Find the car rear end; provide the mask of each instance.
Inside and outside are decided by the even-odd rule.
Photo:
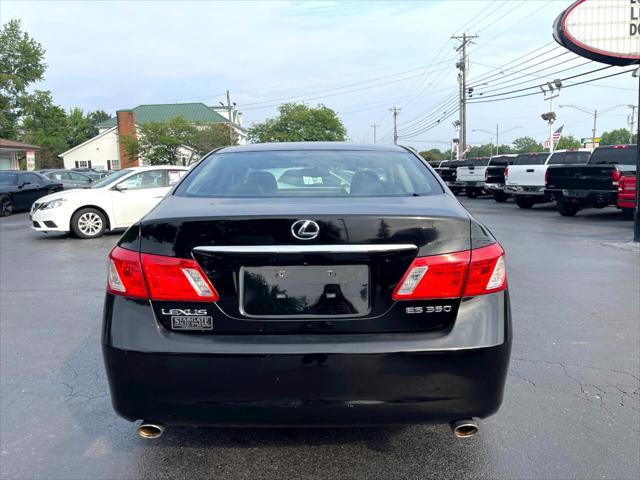
[[[127,231],[109,256],[109,278],[104,313],[103,350],[114,408],[122,417],[165,425],[345,425],[444,422],[490,416],[501,404],[511,344],[510,312],[503,250],[488,230],[473,219],[414,153],[395,148],[353,152],[354,147],[297,147],[286,152],[274,152],[262,147],[227,148],[202,161],[156,209]],[[316,164],[357,158],[343,169],[354,173],[346,192],[321,190],[321,176],[297,189],[267,180],[281,160],[294,163],[307,156]],[[377,189],[391,179],[398,154],[417,167],[408,183],[421,176],[426,182],[420,191],[391,194]],[[216,178],[228,178],[231,194],[218,184]],[[223,163],[237,173],[224,173]]]
[[[505,173],[508,166],[512,164],[516,155],[512,154],[506,154],[504,155],[498,155],[491,157],[489,164],[485,170],[485,182],[484,187],[487,192],[493,195],[495,200],[499,202],[505,202],[509,196],[505,191]]]
[[[452,161],[441,162],[439,169],[437,171],[439,175],[445,183],[454,194],[457,194],[464,190],[464,184],[457,180],[457,169],[466,163],[462,160],[452,160]]]
[[[588,207],[602,208],[611,205],[617,205],[619,180],[624,173],[635,170],[636,155],[637,149],[636,145],[616,145],[596,148],[591,155],[587,165],[553,165],[547,169],[545,181],[545,194],[556,199],[560,205],[569,205],[576,209]]]
[[[637,204],[636,193],[636,177],[635,172],[628,172],[620,178],[618,186],[618,201],[617,205],[622,211],[625,218],[629,219],[633,219],[633,214]]]
[[[457,172],[457,179],[464,187],[466,195],[473,198],[484,192],[485,172],[491,158],[488,157],[468,159],[463,166],[458,167]]]

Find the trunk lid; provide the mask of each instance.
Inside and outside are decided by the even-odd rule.
[[[267,203],[258,198],[210,198],[168,197],[142,221],[140,228],[140,247],[142,253],[195,259],[220,295],[217,304],[191,304],[153,301],[160,322],[170,327],[171,312],[205,310],[213,319],[213,333],[353,333],[426,330],[445,326],[454,320],[460,299],[449,300],[450,309],[428,317],[399,315],[405,307],[392,300],[392,292],[415,257],[453,252],[470,249],[470,218],[455,199],[445,194],[419,197],[377,198],[332,198],[272,199]],[[320,228],[316,239],[298,240],[292,233],[292,226],[301,220],[315,222]],[[443,303],[423,301],[425,306]],[[190,212],[189,218],[181,215],[186,211]]]

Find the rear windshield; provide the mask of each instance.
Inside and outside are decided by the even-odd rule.
[[[490,158],[486,157],[488,158],[482,158],[470,159],[465,162],[465,166],[475,166],[473,167],[480,166],[485,166],[489,165]]]
[[[596,148],[592,154],[589,163],[592,164],[612,164],[635,165],[636,159],[637,145],[628,146],[616,148]]]
[[[585,164],[589,162],[590,152],[582,151],[576,151],[574,152],[562,152],[554,153],[551,157],[549,161],[549,165],[568,164]]]
[[[513,163],[514,157],[502,156],[494,156],[496,157],[491,157],[489,165],[492,166],[506,166]]]
[[[17,174],[13,173],[0,173],[0,185],[11,185],[15,184],[16,180]]]
[[[302,151],[271,151],[237,152],[213,154],[203,160],[176,190],[175,195],[198,197],[300,197],[391,196],[433,195],[444,192],[426,165],[409,153],[399,152],[306,150]]]
[[[513,165],[537,165],[545,163],[550,153],[529,153],[527,154],[520,154],[514,159]]]

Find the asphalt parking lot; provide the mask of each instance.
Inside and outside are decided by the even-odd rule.
[[[470,210],[491,228],[507,251],[515,336],[504,404],[498,414],[482,422],[479,434],[471,439],[455,439],[446,425],[393,428],[307,429],[218,429],[172,428],[160,439],[146,442],[135,435],[133,425],[117,417],[111,409],[99,344],[102,303],[106,273],[106,253],[119,237],[116,233],[91,242],[31,232],[26,213],[0,219],[0,475],[1,479],[174,478],[634,478],[640,477],[640,250],[629,242],[633,228],[615,209],[582,211],[576,218],[562,218],[549,206],[523,212],[512,203],[498,204],[489,199],[463,200]]]

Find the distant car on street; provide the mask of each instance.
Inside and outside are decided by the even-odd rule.
[[[89,188],[97,179],[85,173],[78,172],[73,170],[57,169],[53,170],[44,170],[40,172],[43,176],[62,183],[65,189],[85,188]]]
[[[188,171],[188,167],[176,166],[157,166],[124,169],[92,184],[91,188],[66,191],[45,196],[34,203],[31,209],[32,229],[42,232],[72,232],[79,238],[96,238],[102,235],[105,231],[128,227],[151,210],[182,177]]]
[[[29,210],[33,202],[46,195],[62,190],[63,186],[61,182],[55,181],[35,172],[11,171],[0,171],[0,217],[8,216],[15,212]]]
[[[547,168],[545,195],[554,197],[557,202],[557,211],[564,216],[574,216],[580,209],[592,207],[601,208],[611,205],[618,206],[618,195],[619,181],[622,176],[635,170],[637,145],[625,145],[603,146],[596,148],[590,156],[588,164],[584,165],[554,165]]]

